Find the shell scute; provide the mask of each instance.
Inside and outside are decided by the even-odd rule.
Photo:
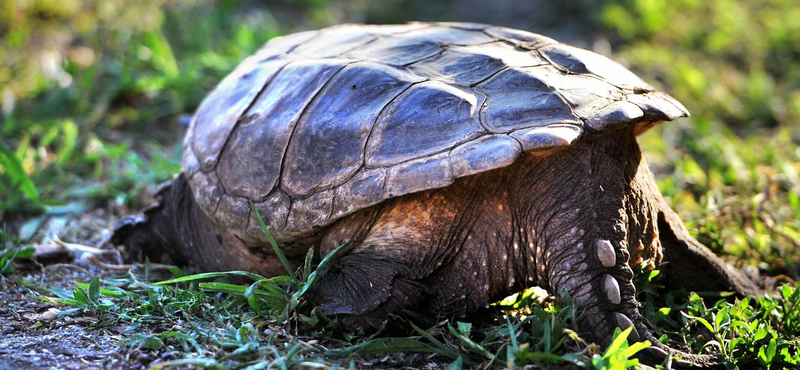
[[[484,82],[476,86],[475,90],[485,94],[487,102],[481,113],[481,120],[488,129],[496,133],[505,133],[534,126],[545,126],[553,124],[573,124],[578,125],[582,123],[569,104],[544,81],[539,78],[534,74],[528,72],[551,67],[543,67],[523,68],[512,68],[506,69]]]
[[[395,100],[378,119],[367,146],[366,166],[372,168],[391,165],[450,149],[454,144],[473,139],[480,135],[483,131],[476,114],[480,103],[476,95],[439,82],[432,81],[415,85]]]
[[[337,74],[309,106],[297,126],[290,140],[282,176],[284,189],[293,197],[304,197],[318,191],[327,189],[341,184],[353,175],[363,165],[364,151],[367,140],[375,122],[384,107],[419,78],[399,70],[379,64],[361,62],[350,65]]]
[[[361,48],[349,51],[346,55],[348,57],[365,60],[396,66],[403,66],[409,64],[434,56],[442,51],[442,46],[434,41],[410,39],[401,35],[400,37],[386,37],[377,39]]]
[[[309,58],[324,58],[339,57],[349,51],[366,44],[378,38],[375,32],[366,32],[360,27],[353,25],[345,25],[320,31],[316,36],[298,45],[292,49],[290,53]]]
[[[283,36],[276,37],[268,41],[262,48],[258,50],[255,56],[258,57],[268,57],[274,55],[285,54],[289,53],[302,44],[318,36],[320,31],[315,30],[313,31],[305,31]]]
[[[228,137],[243,113],[248,108],[270,78],[282,68],[288,61],[280,59],[276,60],[258,61],[254,58],[250,58],[224,79],[201,104],[194,116],[184,146],[191,145],[203,171],[207,172],[213,170]]]
[[[548,63],[534,52],[522,52],[505,42],[494,42],[486,44],[449,47],[439,54],[423,61],[410,65],[409,68],[420,75],[447,83],[465,86],[472,86],[492,76],[508,66],[534,66]]]
[[[547,85],[550,91],[564,99],[571,106],[573,114],[580,118],[588,117],[598,110],[616,101],[621,101],[625,99],[623,92],[618,88],[592,75],[576,75],[564,74],[552,67],[537,67],[520,69],[527,75]]]
[[[564,68],[573,74],[592,74],[601,78],[611,84],[625,89],[634,90],[642,90],[651,91],[655,89],[643,81],[637,76],[624,67],[604,56],[590,51],[563,44],[556,44],[543,47],[538,51],[551,60],[553,64]]]
[[[251,210],[249,203],[246,199],[237,196],[233,196],[228,194],[224,194],[214,215],[218,222],[225,223],[234,223],[242,225],[247,225]],[[232,230],[233,233],[241,238],[245,237],[244,233],[239,230]]]
[[[387,169],[383,168],[366,170],[362,171],[342,185],[336,188],[335,193],[335,200],[332,218],[338,218],[377,203],[387,198],[386,182],[387,174]]]
[[[551,125],[542,127],[535,127],[516,131],[510,134],[513,137],[519,141],[522,146],[524,152],[549,149],[561,146],[565,146],[569,145],[580,136],[583,130],[577,126],[571,125]]]
[[[298,200],[294,200],[288,215],[286,225],[291,227],[291,229],[317,229],[322,227],[331,217],[333,209],[333,202],[334,190],[325,190],[327,191],[318,192],[304,199]]]
[[[441,153],[436,155],[425,157],[393,166],[389,171],[386,185],[387,197],[394,197],[425,190],[444,187],[450,185],[454,180],[452,168],[452,163],[449,158],[449,153]]]
[[[497,40],[480,30],[472,30],[463,28],[451,27],[447,24],[433,24],[426,27],[422,27],[415,29],[403,34],[403,37],[419,42],[424,41],[433,42],[443,46],[462,45],[474,45],[492,42]]]
[[[291,199],[284,193],[280,191],[275,191],[264,200],[260,202],[254,202],[254,207],[264,222],[267,229],[271,231],[274,238],[279,243],[290,240],[294,235],[278,232],[285,229],[290,208],[292,204]],[[269,242],[261,227],[254,212],[250,212],[247,224],[235,224],[234,230],[240,230],[246,228],[245,235],[254,239]],[[237,202],[243,202],[250,204],[246,199],[238,197]]]
[[[520,143],[506,135],[487,135],[475,140],[463,144],[453,149],[450,155],[453,166],[453,174],[455,178],[463,177],[493,169],[507,166],[514,162],[522,152]]]
[[[218,166],[217,171],[224,184],[227,193],[255,200],[260,200],[267,196],[276,186],[290,137],[303,111],[320,89],[348,62],[340,59],[329,59],[320,61],[300,61],[289,64],[274,78],[248,111],[230,136],[228,144]]]

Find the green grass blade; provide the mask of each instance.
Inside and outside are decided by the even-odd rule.
[[[79,287],[73,289],[73,295],[75,300],[84,305],[88,305],[89,301],[86,293],[84,289],[83,289]]]
[[[97,304],[99,303],[100,293],[100,286],[99,279],[100,278],[97,277],[93,278],[89,285],[88,293],[88,297],[89,301],[96,305]]]
[[[262,230],[267,237],[273,249],[283,265],[287,272],[288,276],[290,276],[297,282],[294,272],[285,256],[282,252],[269,231],[266,226],[260,214],[255,207],[253,201],[249,200],[250,205],[252,210],[256,216],[258,222]]]
[[[636,342],[631,345],[627,348],[623,350],[622,350],[621,354],[626,357],[630,357],[634,355],[640,351],[650,346],[649,342]]]
[[[388,353],[402,352],[425,353],[438,353],[439,351],[431,346],[409,337],[399,337],[397,338],[376,338],[339,350],[329,350],[325,354],[335,357],[345,357],[355,353],[363,355],[376,355]]]
[[[253,280],[261,280],[265,279],[263,276],[253,273],[245,271],[229,271],[225,272],[221,272],[203,273],[185,276],[169,280],[161,281],[154,284],[155,285],[165,285],[198,280],[216,278],[228,276],[243,276],[249,278]]]
[[[606,358],[621,348],[626,342],[628,336],[632,330],[632,327],[630,327],[619,333],[617,328],[615,331],[615,336],[611,344],[607,348],[603,357]]]
[[[433,347],[438,354],[454,359],[462,355],[461,354],[453,350],[440,341],[436,339],[430,334],[413,323],[410,322],[410,324],[414,330],[422,336],[433,344]],[[465,359],[465,364],[469,365],[473,364],[467,359]]]
[[[461,340],[462,344],[468,349],[485,357],[490,360],[493,360],[495,356],[480,345],[472,340],[466,335],[461,332],[452,326],[453,325],[448,324],[448,328],[451,334],[452,334]],[[462,323],[458,322],[460,328]]]
[[[143,33],[144,39],[144,44],[151,50],[153,57],[153,61],[157,68],[160,68],[167,76],[172,77],[177,76],[180,71],[169,43],[163,32],[159,29],[154,30]]]
[[[307,281],[299,287],[299,288],[292,296],[290,300],[290,308],[293,309],[299,304],[299,300],[316,282],[320,278],[326,274],[336,261],[341,253],[350,243],[348,242],[341,245],[333,250],[325,256],[315,270],[309,274]]]
[[[6,173],[11,177],[12,181],[18,185],[21,192],[30,200],[36,204],[39,205],[40,200],[38,191],[32,180],[27,175],[23,169],[21,164],[15,155],[4,146],[0,144],[0,168],[5,169]]]

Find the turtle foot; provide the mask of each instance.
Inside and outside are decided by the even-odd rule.
[[[407,269],[401,264],[389,261],[381,260],[369,254],[359,253],[342,256],[325,276],[310,289],[311,299],[325,315],[336,317],[345,330],[372,332],[382,327],[384,321],[394,318],[406,309],[421,310],[418,306],[425,298],[427,289],[425,285],[416,280],[407,278]]]
[[[707,368],[720,365],[720,356],[698,355],[677,351],[663,344],[651,334],[643,322],[643,318],[638,309],[639,305],[635,297],[636,289],[633,283],[633,271],[628,263],[629,255],[627,249],[618,241],[600,239],[583,250],[584,255],[591,256],[594,261],[587,261],[576,266],[572,264],[569,275],[554,274],[554,291],[568,291],[574,299],[576,314],[580,318],[579,331],[586,340],[600,344],[604,348],[610,346],[616,327],[622,330],[631,329],[627,339],[629,343],[638,342],[649,342],[650,347],[640,352],[637,357],[644,363],[651,365],[662,364],[669,361],[673,368]],[[558,271],[568,270],[562,267]]]

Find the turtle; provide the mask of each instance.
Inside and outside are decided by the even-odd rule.
[[[157,204],[119,222],[110,239],[135,253],[209,271],[246,270],[272,277],[286,272],[257,221],[259,215],[293,268],[299,267],[312,247],[318,260],[344,244],[330,270],[309,290],[309,297],[322,313],[337,318],[345,330],[374,330],[387,320],[396,320],[409,310],[446,318],[462,318],[509,294],[537,285],[553,294],[568,292],[582,316],[578,329],[586,339],[608,346],[616,328],[631,328],[631,338],[653,344],[642,357],[656,363],[672,349],[658,342],[643,324],[632,279],[635,267],[659,268],[667,284],[699,291],[731,291],[742,297],[761,293],[759,286],[694,239],[660,193],[636,137],[661,122],[690,116],[684,106],[609,58],[526,31],[475,23],[412,23],[399,25],[342,25],[274,38],[245,60],[206,97],[193,115],[183,143],[182,172],[156,194]],[[713,365],[714,356],[681,353],[681,365]]]

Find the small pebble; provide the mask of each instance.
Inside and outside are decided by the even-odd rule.
[[[58,315],[61,311],[55,308],[49,308],[48,310],[41,315],[41,319],[45,321],[52,321],[58,318]]]

